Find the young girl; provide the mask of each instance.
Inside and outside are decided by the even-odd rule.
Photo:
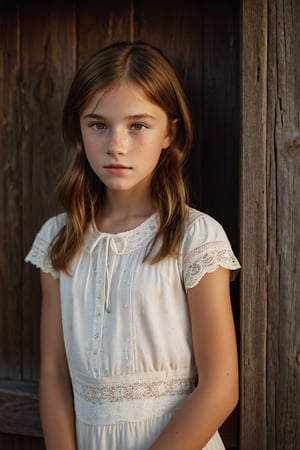
[[[74,155],[74,159],[60,185],[60,196],[65,212],[49,219],[40,230],[26,259],[41,269],[42,302],[41,336],[40,407],[43,432],[48,450],[210,450],[225,449],[217,430],[235,407],[238,399],[238,373],[237,350],[229,290],[230,276],[240,268],[222,226],[211,217],[189,206],[182,171],[183,162],[191,147],[192,127],[186,100],[180,83],[171,65],[159,50],[146,43],[121,42],[102,49],[78,71],[70,88],[63,115],[63,128],[66,146]]]

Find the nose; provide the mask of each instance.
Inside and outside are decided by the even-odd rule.
[[[124,132],[121,130],[112,130],[110,134],[107,146],[107,154],[112,155],[121,154],[125,152],[125,139]]]

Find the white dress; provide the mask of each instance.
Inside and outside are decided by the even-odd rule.
[[[48,220],[37,235],[26,260],[59,279],[64,337],[74,396],[78,450],[147,450],[167,423],[178,406],[191,392],[195,385],[196,370],[193,355],[189,316],[186,298],[186,290],[196,285],[204,274],[215,270],[219,264],[236,272],[240,267],[222,226],[211,217],[189,207],[189,217],[178,257],[169,257],[156,264],[142,263],[146,248],[158,229],[160,217],[155,213],[134,229],[116,234],[102,233],[92,225],[86,234],[82,250],[72,263],[70,275],[53,270],[48,257],[48,247],[53,238],[65,223],[67,216],[63,213]],[[217,431],[204,450],[219,450],[225,448]]]

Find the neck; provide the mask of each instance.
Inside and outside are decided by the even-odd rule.
[[[101,208],[100,215],[103,217],[109,217],[118,220],[124,218],[136,217],[140,217],[145,218],[150,216],[154,211],[154,207],[153,202],[150,195],[144,195],[140,193],[116,192],[107,191],[106,194],[103,207]]]

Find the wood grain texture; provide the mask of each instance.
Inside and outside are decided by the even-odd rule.
[[[266,386],[267,296],[267,235],[266,182],[266,132],[267,110],[267,0],[244,0],[242,4],[241,69],[242,82],[241,89],[241,111],[242,115],[241,134],[241,177],[240,181],[241,191],[240,213],[241,239],[241,260],[242,264],[241,281],[241,305],[240,309],[241,321],[241,415],[240,448],[244,450],[258,449],[263,450],[267,448]]]
[[[29,251],[35,235],[44,221],[58,211],[59,207],[56,201],[56,185],[63,172],[66,159],[61,133],[61,115],[66,91],[75,68],[76,43],[75,36],[75,13],[73,1],[69,0],[60,6],[59,2],[43,3],[24,3],[21,10],[22,62],[21,103],[22,137],[21,145],[22,159],[22,180],[23,228],[24,256]],[[28,264],[24,264],[23,301],[23,332],[22,339],[23,361],[23,379],[33,380],[38,378],[39,354],[39,327],[40,293],[38,272]]]
[[[132,36],[131,4],[131,0],[114,0],[107,2],[96,2],[93,0],[79,0],[77,12],[77,35],[78,39],[77,46],[77,61],[79,66],[91,56],[103,47],[114,42],[124,40],[130,40]]]
[[[40,437],[42,436],[39,414],[38,386],[36,383],[28,382],[18,382],[1,380],[0,385],[0,396],[1,400],[0,407],[0,433],[17,433],[20,435]]]
[[[20,199],[21,193],[20,140],[20,101],[19,88],[20,66],[19,41],[19,15],[17,3],[12,1],[9,5],[5,3],[0,5],[0,49],[1,53],[0,76],[0,122],[1,126],[0,143],[0,236],[0,363],[0,377],[20,379],[22,371],[22,359],[20,343],[20,338],[22,327],[21,296],[22,266],[22,241],[20,237],[22,233],[21,214],[21,203]]]
[[[268,246],[268,345],[267,370],[268,375],[267,394],[267,426],[268,448],[295,450],[299,448],[300,436],[300,304],[300,133],[300,68],[299,64],[300,46],[300,5],[298,1],[277,0],[269,3],[268,64],[268,101],[267,146]]]

